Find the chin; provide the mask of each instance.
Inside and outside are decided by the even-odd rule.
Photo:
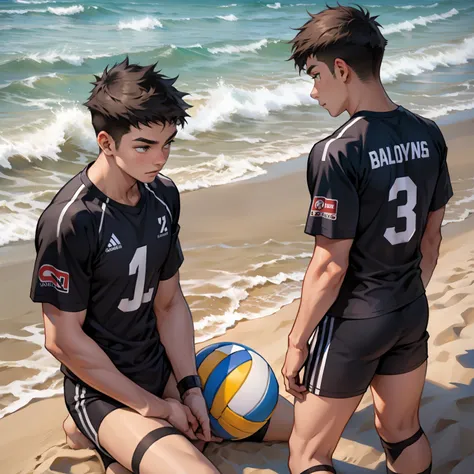
[[[145,183],[152,183],[155,179],[157,175],[153,174],[146,174],[141,177],[143,178],[139,180],[142,182]]]

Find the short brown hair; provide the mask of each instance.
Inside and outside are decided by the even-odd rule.
[[[325,63],[334,75],[334,60],[338,58],[342,59],[354,70],[362,81],[379,75],[384,52],[387,41],[379,30],[380,25],[376,20],[377,16],[370,17],[368,10],[364,11],[360,6],[352,7],[339,5],[335,7],[330,7],[314,15],[308,12],[311,17],[301,28],[296,29],[300,31],[290,43],[292,47],[292,55],[288,60],[294,60],[299,69],[299,74],[304,69],[309,56],[315,55],[318,60]]]
[[[190,107],[182,98],[189,94],[178,91],[173,85],[178,77],[171,79],[161,75],[158,71],[154,71],[156,64],[145,66],[130,64],[128,56],[119,64],[115,64],[110,70],[106,67],[101,77],[95,76],[96,80],[90,97],[84,105],[90,110],[92,117],[92,124],[97,136],[101,130],[110,134],[118,146],[123,135],[129,132],[130,128],[153,123],[173,123],[183,126],[188,116],[186,109]]]

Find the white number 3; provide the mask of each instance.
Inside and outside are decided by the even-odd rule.
[[[406,204],[397,207],[397,218],[406,218],[406,226],[404,231],[397,232],[394,227],[390,227],[385,230],[384,237],[393,245],[395,245],[408,242],[414,235],[416,228],[416,214],[413,210],[417,203],[417,187],[410,177],[407,176],[396,179],[389,192],[389,201],[396,200],[400,191],[407,191],[407,200]]]

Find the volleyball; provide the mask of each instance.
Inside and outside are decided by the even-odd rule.
[[[244,345],[230,342],[222,342],[212,344],[200,350],[196,356],[197,369],[203,386],[203,393],[209,412],[211,428],[214,435],[227,440],[233,440],[242,439],[252,435],[265,425],[275,409],[278,400],[279,388],[274,372],[265,359],[252,349]]]

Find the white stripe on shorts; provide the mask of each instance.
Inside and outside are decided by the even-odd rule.
[[[76,383],[76,393],[75,397],[76,403],[76,410],[83,427],[91,439],[93,439],[97,448],[101,450],[106,455],[110,456],[100,445],[98,439],[98,435],[88,415],[85,405],[85,398],[86,388],[84,387],[82,388],[82,392],[80,392],[80,386]],[[82,408],[82,413],[80,412]]]
[[[319,341],[319,345],[317,342],[318,338],[316,335],[313,342],[315,343],[313,346],[311,354],[311,358],[313,357],[316,350],[317,345],[317,353],[315,361],[313,367],[312,373],[310,373],[309,382],[310,387],[314,387],[315,380],[319,361],[320,359],[322,347],[325,337],[327,325],[327,317],[324,317],[323,324],[321,330],[321,336]],[[319,324],[318,326],[318,336],[319,334]]]
[[[334,318],[330,318],[330,322],[329,331],[328,337],[320,369],[318,378],[315,389],[315,394],[318,395],[320,394],[322,380],[327,360],[329,350],[332,340],[334,324]]]

